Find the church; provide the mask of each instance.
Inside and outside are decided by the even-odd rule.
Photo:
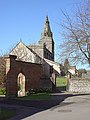
[[[38,44],[30,45],[27,46],[22,43],[22,41],[20,41],[10,53],[10,55],[16,55],[19,60],[21,59],[23,61],[37,63],[41,63],[41,59],[45,59],[44,58],[54,61],[54,45],[53,34],[52,34],[48,18],[48,16],[46,16],[46,18],[43,29],[41,34],[40,41],[39,39]]]
[[[7,97],[14,97],[21,96],[25,96],[26,92],[32,89],[47,89],[54,90],[55,86],[55,82],[56,76],[61,74],[60,65],[54,61],[54,45],[53,34],[51,30],[49,20],[47,15],[46,18],[43,29],[42,30],[40,39],[37,44],[27,45],[26,45],[21,41],[10,51],[9,56],[10,57],[6,57],[6,72],[7,78],[6,83],[7,93]],[[17,89],[20,88],[21,85],[22,86],[20,90]]]

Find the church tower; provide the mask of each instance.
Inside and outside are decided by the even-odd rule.
[[[54,61],[54,45],[53,34],[52,34],[49,22],[48,16],[46,16],[46,18],[43,29],[41,35],[41,37],[39,43],[40,44],[46,47],[47,50],[50,57],[51,58],[49,59]],[[46,55],[48,53],[45,53],[45,57]],[[47,58],[47,57],[46,56],[46,58]]]

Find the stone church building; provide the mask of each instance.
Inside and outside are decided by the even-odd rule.
[[[11,50],[8,57],[6,57],[6,73],[7,77],[6,84],[7,94],[6,92],[7,97],[11,97],[24,96],[26,92],[32,89],[41,89],[39,88],[45,89],[49,89],[54,90],[55,88],[55,79],[58,74],[59,76],[61,72],[60,68],[60,64],[56,63],[54,60],[54,45],[53,34],[51,30],[49,20],[47,15],[46,18],[43,29],[41,33],[41,36],[39,42],[38,40],[38,44],[30,45],[26,45],[21,41]]]

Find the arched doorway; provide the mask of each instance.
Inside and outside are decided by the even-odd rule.
[[[18,87],[18,97],[23,96],[25,96],[25,74],[24,76],[21,72],[20,74],[19,72],[17,81]]]

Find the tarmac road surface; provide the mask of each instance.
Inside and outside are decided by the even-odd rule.
[[[35,113],[27,117],[21,119],[24,120],[90,120],[90,95],[73,95],[75,96],[70,96],[68,97],[63,101],[61,103],[50,108],[45,110],[39,110],[38,108],[34,109],[36,108],[28,108],[27,110],[23,110],[26,111],[28,114],[30,111],[34,112],[32,111],[36,111]],[[16,119],[12,119],[10,120],[14,120]],[[19,118],[17,119],[19,120]],[[23,112],[22,113],[23,115]]]
[[[66,98],[61,104],[60,102],[60,105],[55,106],[47,110],[39,112],[35,114],[33,114],[33,115],[23,119],[21,120],[90,120],[90,95],[83,95],[79,96],[74,96]]]
[[[90,120],[90,95],[71,95],[65,94],[67,95],[63,94],[59,93],[60,94],[55,93],[56,96],[55,96],[53,100],[49,101],[42,101],[44,102],[36,101],[38,102],[32,101],[31,103],[31,101],[27,103],[26,101],[26,104],[23,100],[22,102],[21,101],[6,101],[6,103],[1,103],[1,105],[7,106],[7,102],[9,106],[13,106],[9,104],[11,103],[14,104],[14,103],[16,104],[12,107],[17,107],[19,112],[18,113],[17,115],[10,119],[7,120]],[[21,102],[21,105],[19,106],[20,103]],[[36,103],[35,105],[33,104]],[[16,105],[17,103],[18,105]],[[25,106],[22,106],[23,105]]]

